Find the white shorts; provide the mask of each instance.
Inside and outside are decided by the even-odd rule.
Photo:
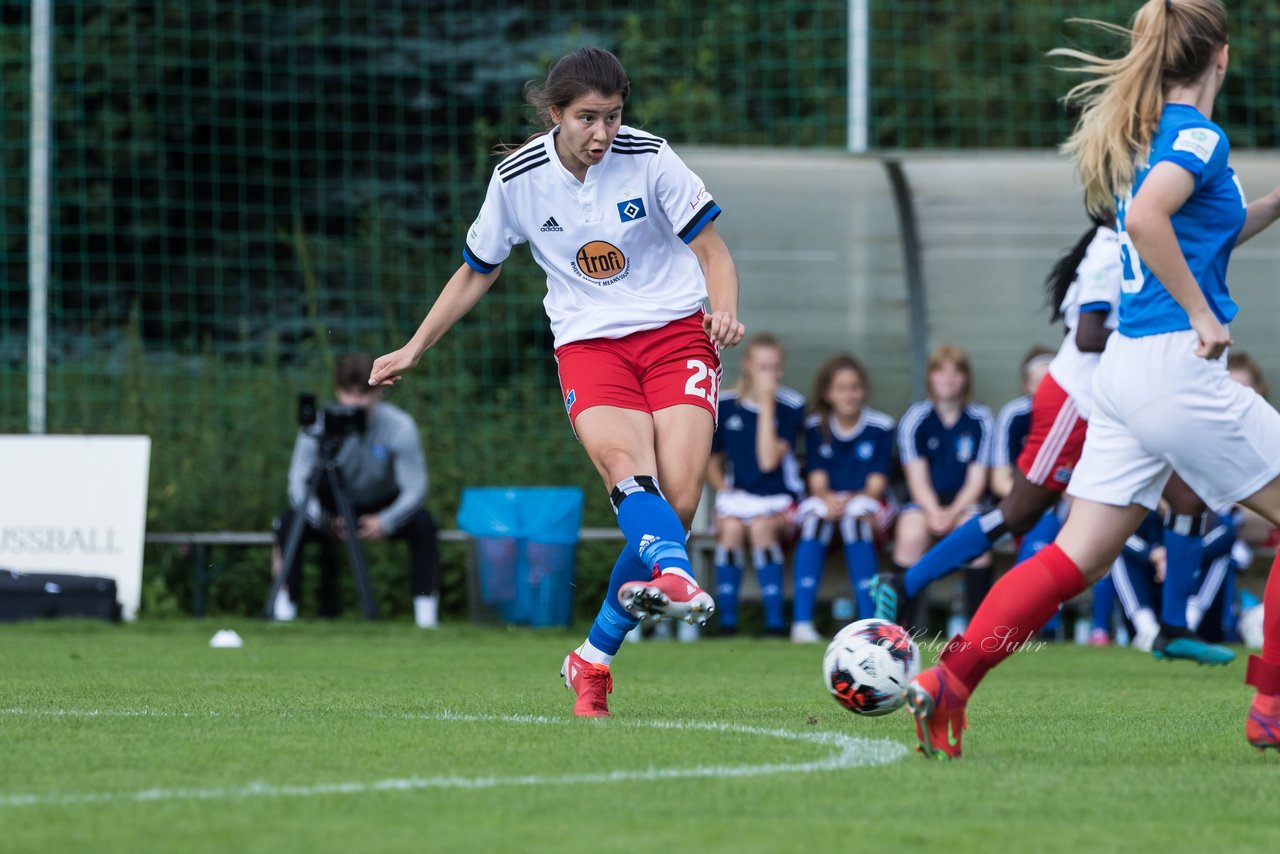
[[[756,495],[739,490],[726,490],[717,493],[715,497],[715,513],[721,517],[737,518],[746,521],[757,517],[784,514],[793,506],[794,498],[789,494],[762,496]]]
[[[1280,474],[1280,414],[1253,390],[1230,379],[1224,357],[1211,361],[1195,356],[1196,334],[1189,330],[1130,339],[1117,332],[1110,337],[1094,377],[1094,406],[1081,459],[1067,489],[1071,496],[1120,507],[1138,503],[1154,510],[1170,473],[1175,470],[1210,507],[1234,503],[1253,494]]]

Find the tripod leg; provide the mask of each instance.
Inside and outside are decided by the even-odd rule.
[[[335,465],[327,470],[334,501],[345,522],[347,535],[346,539],[352,570],[365,618],[371,621],[377,619],[377,608],[362,548],[357,533],[358,529],[353,507],[346,493],[338,470]]]
[[[289,569],[293,564],[301,545],[303,528],[306,523],[306,508],[315,495],[320,479],[324,474],[324,469],[318,465],[308,479],[307,489],[298,511],[294,514],[291,526],[286,536],[280,571],[273,580],[264,608],[263,617],[267,619],[273,619],[275,601],[287,579]]]

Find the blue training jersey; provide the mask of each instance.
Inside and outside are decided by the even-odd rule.
[[[1023,395],[1007,403],[1000,411],[996,420],[991,466],[995,468],[1013,466],[1020,456],[1030,430],[1031,422],[1032,400],[1030,396]]]
[[[756,454],[756,430],[758,410],[754,404],[739,399],[737,390],[721,390],[718,408],[718,426],[713,438],[712,453],[723,453],[726,458],[726,473],[731,487],[757,495],[801,494],[804,490],[794,451],[804,419],[805,397],[788,387],[779,387],[775,396],[775,428],[779,439],[789,444],[791,448],[776,471],[764,472],[760,470]]]
[[[927,400],[911,405],[898,424],[898,452],[903,465],[917,459],[928,461],[932,486],[941,504],[950,504],[964,484],[969,466],[974,463],[990,465],[993,427],[990,410],[982,404],[967,404],[954,425],[946,427],[939,417],[931,401]]]
[[[1190,269],[1216,317],[1225,325],[1233,319],[1239,309],[1228,293],[1226,274],[1229,257],[1246,218],[1245,193],[1228,161],[1229,143],[1223,130],[1190,105],[1168,104],[1164,109],[1158,130],[1152,141],[1148,162],[1138,167],[1130,193],[1122,200],[1117,197],[1117,223],[1121,246],[1122,274],[1119,331],[1130,338],[1190,329],[1190,319],[1138,255],[1124,227],[1127,206],[1140,191],[1143,182],[1157,162],[1170,161],[1193,175],[1196,189],[1171,219],[1177,239]]]
[[[806,422],[805,458],[807,472],[826,471],[831,489],[836,492],[859,492],[865,489],[867,478],[873,474],[889,475],[891,471],[894,421],[891,417],[874,409],[866,408],[856,425],[847,434],[841,431],[833,415],[824,431],[819,416],[811,416]]]

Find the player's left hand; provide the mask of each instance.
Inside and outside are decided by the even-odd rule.
[[[714,311],[709,314],[704,315],[703,321],[704,329],[712,341],[722,348],[731,348],[740,342],[745,334],[745,327],[733,314],[723,311]]]
[[[360,540],[374,540],[383,539],[386,535],[386,529],[380,517],[376,515],[363,515],[357,520],[358,530],[357,534]]]

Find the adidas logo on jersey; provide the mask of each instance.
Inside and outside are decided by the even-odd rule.
[[[558,224],[554,217],[549,217],[543,224],[540,229],[541,232],[563,232],[564,229]]]

